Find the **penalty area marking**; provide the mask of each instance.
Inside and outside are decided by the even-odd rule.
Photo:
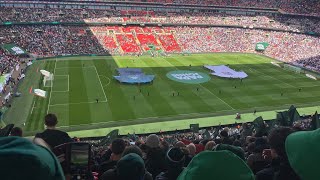
[[[182,119],[183,120],[190,120],[202,118],[217,117],[217,115],[211,115],[210,114],[212,113],[185,113],[183,114],[172,115],[164,116],[153,116],[140,118],[136,118],[137,120],[146,119],[164,118],[169,117],[175,117],[193,115],[207,115],[209,116],[203,117],[190,118]],[[110,121],[106,122],[101,122],[84,124],[65,126],[60,126],[56,128],[63,128],[80,126],[84,126],[102,124],[107,124],[115,122],[120,122],[118,121]],[[278,106],[278,109],[272,110],[267,110],[257,112],[259,113],[265,113],[271,111],[272,111],[276,112],[286,108],[280,107],[283,106],[289,106],[293,104],[285,104],[283,105]],[[250,109],[255,110],[253,109],[265,108],[276,107],[274,106],[256,106],[258,107],[253,107],[248,109],[248,110]],[[216,111],[212,114],[231,111],[232,110],[221,110],[220,111]],[[309,103],[297,103],[294,105],[307,105],[311,103]],[[225,115],[218,115],[219,116],[231,116],[234,114],[227,114]],[[159,123],[159,121],[157,122],[148,122],[145,124],[154,123]],[[249,112],[245,113],[243,114],[252,114]],[[172,121],[164,121],[167,122],[171,122],[176,121],[174,120]],[[316,103],[320,103],[320,101],[318,102],[314,102]],[[128,125],[122,125],[125,126],[130,126]],[[135,124],[138,125],[140,124]]]
[[[62,69],[75,68],[80,68],[84,69],[89,68],[95,68],[95,66],[76,66],[72,67],[59,67],[54,69]]]
[[[67,77],[67,82],[68,82],[67,86],[67,90],[65,91],[51,91],[54,92],[69,92],[69,86],[70,82],[69,79],[69,75],[54,75],[56,76]],[[54,81],[54,80],[53,79],[53,81]]]
[[[95,66],[94,67],[95,70],[100,84],[102,92],[103,92],[105,99],[105,101],[107,101],[107,97],[103,88],[103,86],[100,79],[98,72]]]
[[[32,109],[31,110],[30,114],[31,116],[35,107],[35,101],[33,101]]]
[[[62,106],[71,105],[86,104],[92,104],[97,103],[96,101],[92,101],[90,102],[84,102],[72,103],[68,103],[56,104],[48,105],[51,106]],[[105,103],[108,101],[99,101],[98,103]]]
[[[107,79],[108,81],[108,83],[102,87],[107,87],[111,82],[110,78],[107,77],[103,75],[99,75],[99,77],[103,77]]]
[[[52,82],[52,87],[51,85],[50,91],[49,100],[47,108],[47,115],[49,112],[49,107],[51,102],[52,88],[54,83],[54,79]],[[55,75],[55,73],[57,62],[57,58],[55,61],[55,65],[53,75]]]

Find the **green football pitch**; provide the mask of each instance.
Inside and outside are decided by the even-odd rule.
[[[281,63],[267,57],[251,54],[225,53],[218,53],[214,54],[196,54],[188,56],[174,55],[167,57],[160,57],[152,58],[148,56],[137,57],[125,56],[106,57],[102,56],[87,56],[56,58],[36,61],[29,69],[26,77],[18,88],[23,95],[14,99],[12,106],[4,115],[4,123],[11,122],[23,126],[25,132],[37,132],[43,129],[43,117],[48,113],[54,113],[58,116],[59,128],[69,131],[111,127],[138,124],[142,127],[149,123],[227,115],[233,115],[237,112],[246,113],[252,113],[254,109],[260,111],[287,109],[291,104],[301,107],[319,106],[320,92],[320,82],[306,77],[304,73],[299,74],[274,66],[271,62]],[[155,75],[155,80],[152,84],[136,85],[122,84],[113,79],[117,67],[135,67],[142,68],[145,73]],[[204,68],[203,65],[228,65],[233,69],[246,72],[249,76],[242,81],[211,76],[210,71]],[[206,74],[211,78],[206,82],[193,84],[174,81],[167,77],[167,73],[178,70],[193,71]],[[42,68],[55,74],[53,82],[44,86],[39,72]],[[39,88],[47,91],[47,99],[30,94],[30,88]],[[97,98],[100,103],[95,103]]]

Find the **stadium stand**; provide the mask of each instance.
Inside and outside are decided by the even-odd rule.
[[[315,169],[318,165],[320,148],[319,144],[320,132],[315,123],[320,118],[315,115],[285,127],[281,124],[256,124],[259,122],[204,128],[197,132],[185,131],[163,132],[153,134],[118,136],[119,135],[85,139],[74,138],[74,142],[66,143],[72,141],[66,133],[59,131],[66,140],[62,142],[49,142],[57,137],[57,133],[36,136],[43,139],[47,149],[34,142],[32,143],[20,137],[9,137],[14,125],[9,125],[0,130],[0,160],[2,165],[0,169],[1,179],[64,179],[69,176],[78,176],[78,174],[62,174],[62,169],[58,162],[59,156],[55,157],[50,149],[62,144],[71,162],[72,150],[66,150],[67,146],[78,141],[93,145],[91,149],[84,155],[90,163],[87,179],[122,179],[190,180],[195,179],[232,179],[261,180],[265,179],[292,180],[300,179],[315,180],[320,178]],[[149,44],[167,53],[235,52],[258,53],[316,71],[320,71],[320,38],[311,34],[304,34],[308,32],[320,33],[320,20],[309,17],[273,16],[228,15],[221,13],[182,12],[168,13],[149,11],[125,10],[64,9],[36,8],[20,8],[0,7],[0,22],[77,22],[88,23],[77,26],[66,24],[33,24],[4,26],[0,27],[1,45],[13,43],[24,49],[33,57],[49,57],[61,55],[88,54],[114,55],[139,54],[150,50]],[[315,0],[309,1],[304,0],[256,1],[236,0],[226,1],[162,0],[152,1],[148,0],[149,3],[182,4],[271,8],[275,8],[279,11],[319,16],[320,2]],[[22,56],[13,55],[4,49],[0,49],[0,67],[1,75],[14,71],[13,75],[6,82],[1,95],[5,96],[18,83],[26,65]],[[259,42],[269,42],[269,47],[263,52],[256,52],[255,45]],[[173,24],[174,26],[125,25],[122,23],[154,23]],[[28,153],[32,155],[31,162],[24,162],[25,158],[18,159],[13,157],[31,157]],[[34,161],[38,164],[32,170],[28,169]],[[52,130],[57,123],[56,120],[46,131]],[[15,168],[26,173],[12,173]],[[112,23],[102,26],[90,23]],[[204,24],[217,26],[198,26]],[[211,164],[207,160],[216,161]],[[45,168],[42,164],[49,164]]]
[[[72,163],[72,152],[75,153],[89,153],[89,155],[82,154],[82,157],[90,158],[91,163],[89,172],[85,173],[86,179],[91,179],[95,176],[100,179],[117,179],[120,177],[128,178],[128,174],[133,179],[153,179],[161,180],[168,179],[194,179],[211,177],[213,170],[215,178],[222,179],[230,179],[241,176],[244,180],[255,179],[270,179],[274,178],[281,179],[315,179],[319,176],[314,172],[302,167],[316,164],[309,159],[317,156],[307,149],[311,147],[317,152],[320,147],[316,144],[320,137],[319,130],[311,130],[315,128],[314,123],[317,117],[316,116],[310,117],[304,117],[303,120],[296,121],[289,126],[281,126],[275,127],[273,122],[254,121],[253,123],[237,124],[227,126],[209,127],[196,132],[188,130],[169,132],[159,132],[158,134],[142,135],[129,134],[126,136],[120,136],[111,132],[108,136],[93,139],[83,138],[84,139],[74,138],[74,140],[82,143],[73,142],[62,146],[57,146],[54,151],[58,157],[66,156],[62,163],[62,168],[64,172],[72,172],[72,169],[68,169],[66,165]],[[9,137],[0,137],[1,141],[23,142],[22,138],[16,137],[13,139]],[[204,161],[208,158],[215,162],[219,165],[210,170],[204,167],[211,167],[212,163]],[[92,145],[89,152],[80,148],[88,147],[88,143]],[[5,154],[6,148],[0,146],[0,154]],[[7,156],[2,156],[2,162],[9,162]],[[9,134],[6,126],[6,134],[2,133],[2,136],[8,136]],[[53,133],[46,138],[56,138]],[[232,171],[234,173],[229,176],[224,173]],[[309,138],[309,141],[297,141],[305,138]],[[196,173],[192,176],[188,175],[186,178],[186,173]],[[10,177],[10,174],[3,173],[4,177]],[[305,157],[306,152],[312,153]],[[279,120],[276,124],[280,125],[282,124]],[[38,145],[41,139],[35,141]],[[301,157],[307,158],[304,162]],[[143,169],[131,167],[138,166]],[[240,171],[241,166],[246,167]],[[78,171],[75,177],[80,175]],[[75,176],[71,173],[67,176]],[[79,147],[78,151],[73,151]],[[12,154],[20,151],[16,150]],[[189,169],[194,167],[194,171]],[[219,156],[223,158],[219,160]],[[296,160],[300,160],[298,164]]]

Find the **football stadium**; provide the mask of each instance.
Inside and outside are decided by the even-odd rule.
[[[0,88],[1,92],[0,123],[0,159],[4,166],[0,170],[1,179],[42,179],[157,180],[204,180],[209,179],[238,180],[319,180],[320,176],[314,168],[319,166],[320,140],[320,50],[320,0],[288,0],[206,0],[202,1],[180,0],[136,0],[124,1],[102,0],[42,0],[32,1],[20,0],[0,1]],[[15,174],[13,170],[24,173]]]

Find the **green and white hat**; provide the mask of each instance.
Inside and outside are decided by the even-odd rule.
[[[303,180],[320,180],[320,175],[318,171],[320,166],[320,129],[312,131],[302,131],[293,133],[288,136],[285,143],[286,152],[288,157],[289,162],[292,168],[299,176]]]
[[[251,170],[245,162],[235,154],[231,152],[226,150],[220,151],[204,151],[195,156],[186,168],[182,172],[176,180],[213,180],[211,179],[220,180],[254,180],[254,176]]]

